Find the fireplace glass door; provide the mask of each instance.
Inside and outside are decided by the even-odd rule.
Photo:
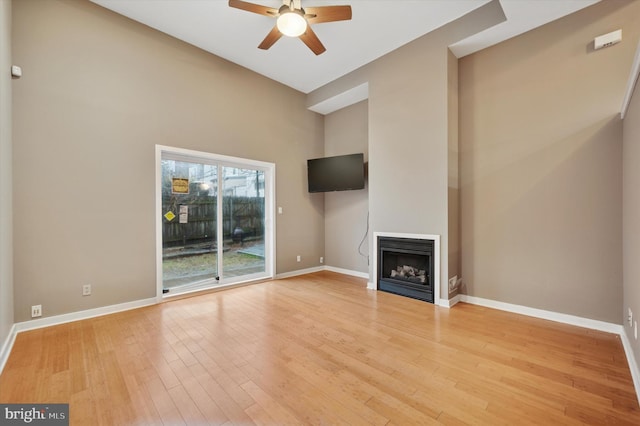
[[[383,291],[423,300],[433,303],[434,299],[434,256],[433,241],[417,239],[379,237],[378,244],[378,289]]]

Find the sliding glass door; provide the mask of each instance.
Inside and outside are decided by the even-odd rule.
[[[158,146],[157,151],[157,177],[158,185],[157,216],[159,290],[164,294],[177,294],[200,289],[271,277],[273,269],[272,184],[274,169],[273,164]]]
[[[264,224],[265,210],[264,185],[265,172],[257,169],[230,167],[222,167],[223,184],[224,192],[222,208],[223,228],[228,250],[222,255],[222,268],[225,272],[226,277],[238,277],[265,272],[265,267],[265,228]]]
[[[175,288],[204,281],[219,280],[217,254],[217,202],[218,198],[217,185],[218,166],[168,158],[163,158],[162,163],[162,276],[164,290],[169,291]]]

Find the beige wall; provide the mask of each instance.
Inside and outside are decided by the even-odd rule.
[[[368,198],[368,188],[360,190],[324,193],[325,211],[325,238],[324,249],[326,265],[358,272],[368,273],[368,240],[365,240],[360,250],[365,256],[359,254],[359,246],[364,237],[367,230]],[[368,160],[368,101],[363,101],[325,116],[325,156],[331,156],[358,153],[364,153],[365,162]]]
[[[306,159],[323,155],[323,117],[305,109],[305,95],[83,0],[32,0],[13,2],[14,60],[23,66],[24,76],[14,88],[15,321],[29,320],[30,305],[42,303],[44,317],[151,297],[156,295],[155,256],[154,146],[161,144],[276,163],[277,206],[282,206],[284,214],[277,216],[277,273],[315,266],[324,246],[323,200],[311,197],[306,188]],[[81,285],[93,284],[93,295],[82,298]],[[295,263],[299,253],[304,262]]]
[[[622,303],[622,172],[622,127],[619,115],[627,78],[640,30],[637,18],[640,14],[640,1],[601,2],[584,10],[462,59],[460,63],[460,148],[462,260],[462,276],[469,295],[620,324],[620,307]],[[591,44],[594,37],[622,27],[624,39],[620,44],[594,52]]]
[[[623,293],[623,310],[622,314],[625,331],[632,346],[636,362],[640,362],[640,342],[634,338],[633,328],[626,322],[628,309],[631,309],[637,322],[640,317],[640,281],[640,232],[640,99],[640,84],[636,84],[633,96],[623,123],[623,280],[624,284]]]
[[[13,324],[13,277],[12,220],[12,116],[11,110],[12,90],[12,80],[9,72],[11,64],[11,0],[0,0],[0,351]]]
[[[306,96],[83,0],[33,0],[14,3],[14,61],[24,67],[26,77],[13,83],[14,161],[15,321],[29,320],[29,306],[42,302],[45,317],[155,296],[154,144],[161,144],[273,162],[277,165],[277,203],[285,212],[277,217],[277,273],[315,266],[323,255],[329,265],[365,272],[364,259],[340,253],[332,229],[361,223],[367,197],[372,231],[433,233],[442,235],[442,297],[446,298],[447,278],[461,271],[470,295],[620,323],[622,298],[621,157],[622,124],[616,117],[639,29],[629,23],[639,14],[640,2],[608,1],[466,58],[458,65],[445,46],[503,20],[497,0]],[[322,195],[306,193],[306,159],[344,152],[343,130],[361,136],[366,129],[370,169],[368,191]],[[305,105],[362,83],[369,82],[370,100],[326,117],[307,111]],[[11,266],[2,267],[0,333],[10,325]],[[460,117],[461,205],[456,205],[456,83],[460,77]],[[593,37],[623,27],[624,42],[596,53],[588,46]],[[10,218],[4,215],[2,249],[10,251]],[[462,267],[456,232],[456,212],[462,213]],[[6,61],[8,26],[2,25],[2,56]],[[81,285],[93,284],[93,296],[82,298]],[[2,200],[11,191],[4,166]],[[400,209],[388,205],[398,196],[409,201]],[[11,149],[10,138],[1,137],[3,153]],[[0,106],[0,121],[12,115]],[[1,0],[5,21],[9,2]],[[349,241],[360,235],[352,225]],[[0,82],[5,103],[6,76]],[[344,119],[366,116],[349,125]],[[3,201],[2,210],[11,209],[10,201]]]

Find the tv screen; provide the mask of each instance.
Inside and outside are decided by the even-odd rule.
[[[308,172],[308,191],[312,193],[363,189],[365,187],[364,164],[364,156],[362,153],[313,159],[307,160]]]

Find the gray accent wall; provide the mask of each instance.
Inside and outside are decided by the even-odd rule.
[[[306,159],[323,156],[324,117],[306,109],[306,95],[84,0],[33,0],[13,2],[13,44],[15,61],[23,66],[24,77],[14,84],[14,225],[15,321],[30,320],[30,305],[43,304],[43,317],[156,297],[155,248],[155,144],[159,144],[276,163],[276,205],[283,207],[283,215],[276,215],[277,274],[316,266],[322,252],[324,236],[324,201],[310,195],[306,187]],[[92,284],[92,296],[82,297],[82,284]]]
[[[473,296],[620,324],[620,307],[622,303],[622,124],[619,113],[640,30],[640,1],[605,1],[460,60],[460,145],[462,272],[466,293]],[[623,29],[623,42],[598,51],[593,50],[593,38],[619,28]]]
[[[12,64],[11,49],[11,33],[12,29],[11,20],[11,0],[0,0],[0,350],[6,340],[14,323],[13,300],[13,253],[12,196],[12,81],[10,73],[10,68]]]
[[[368,261],[369,251],[367,229],[368,201],[368,186],[361,190],[331,192],[315,196],[324,196],[325,208],[324,212],[325,222],[325,265],[368,274]],[[325,116],[325,157],[358,153],[364,153],[365,162],[368,161],[368,101],[364,101],[339,110]]]
[[[623,123],[623,283],[623,309],[622,316],[624,329],[631,344],[636,362],[640,362],[640,343],[634,336],[634,329],[627,322],[628,309],[632,309],[635,323],[640,321],[640,261],[640,204],[640,84],[637,83]]]

